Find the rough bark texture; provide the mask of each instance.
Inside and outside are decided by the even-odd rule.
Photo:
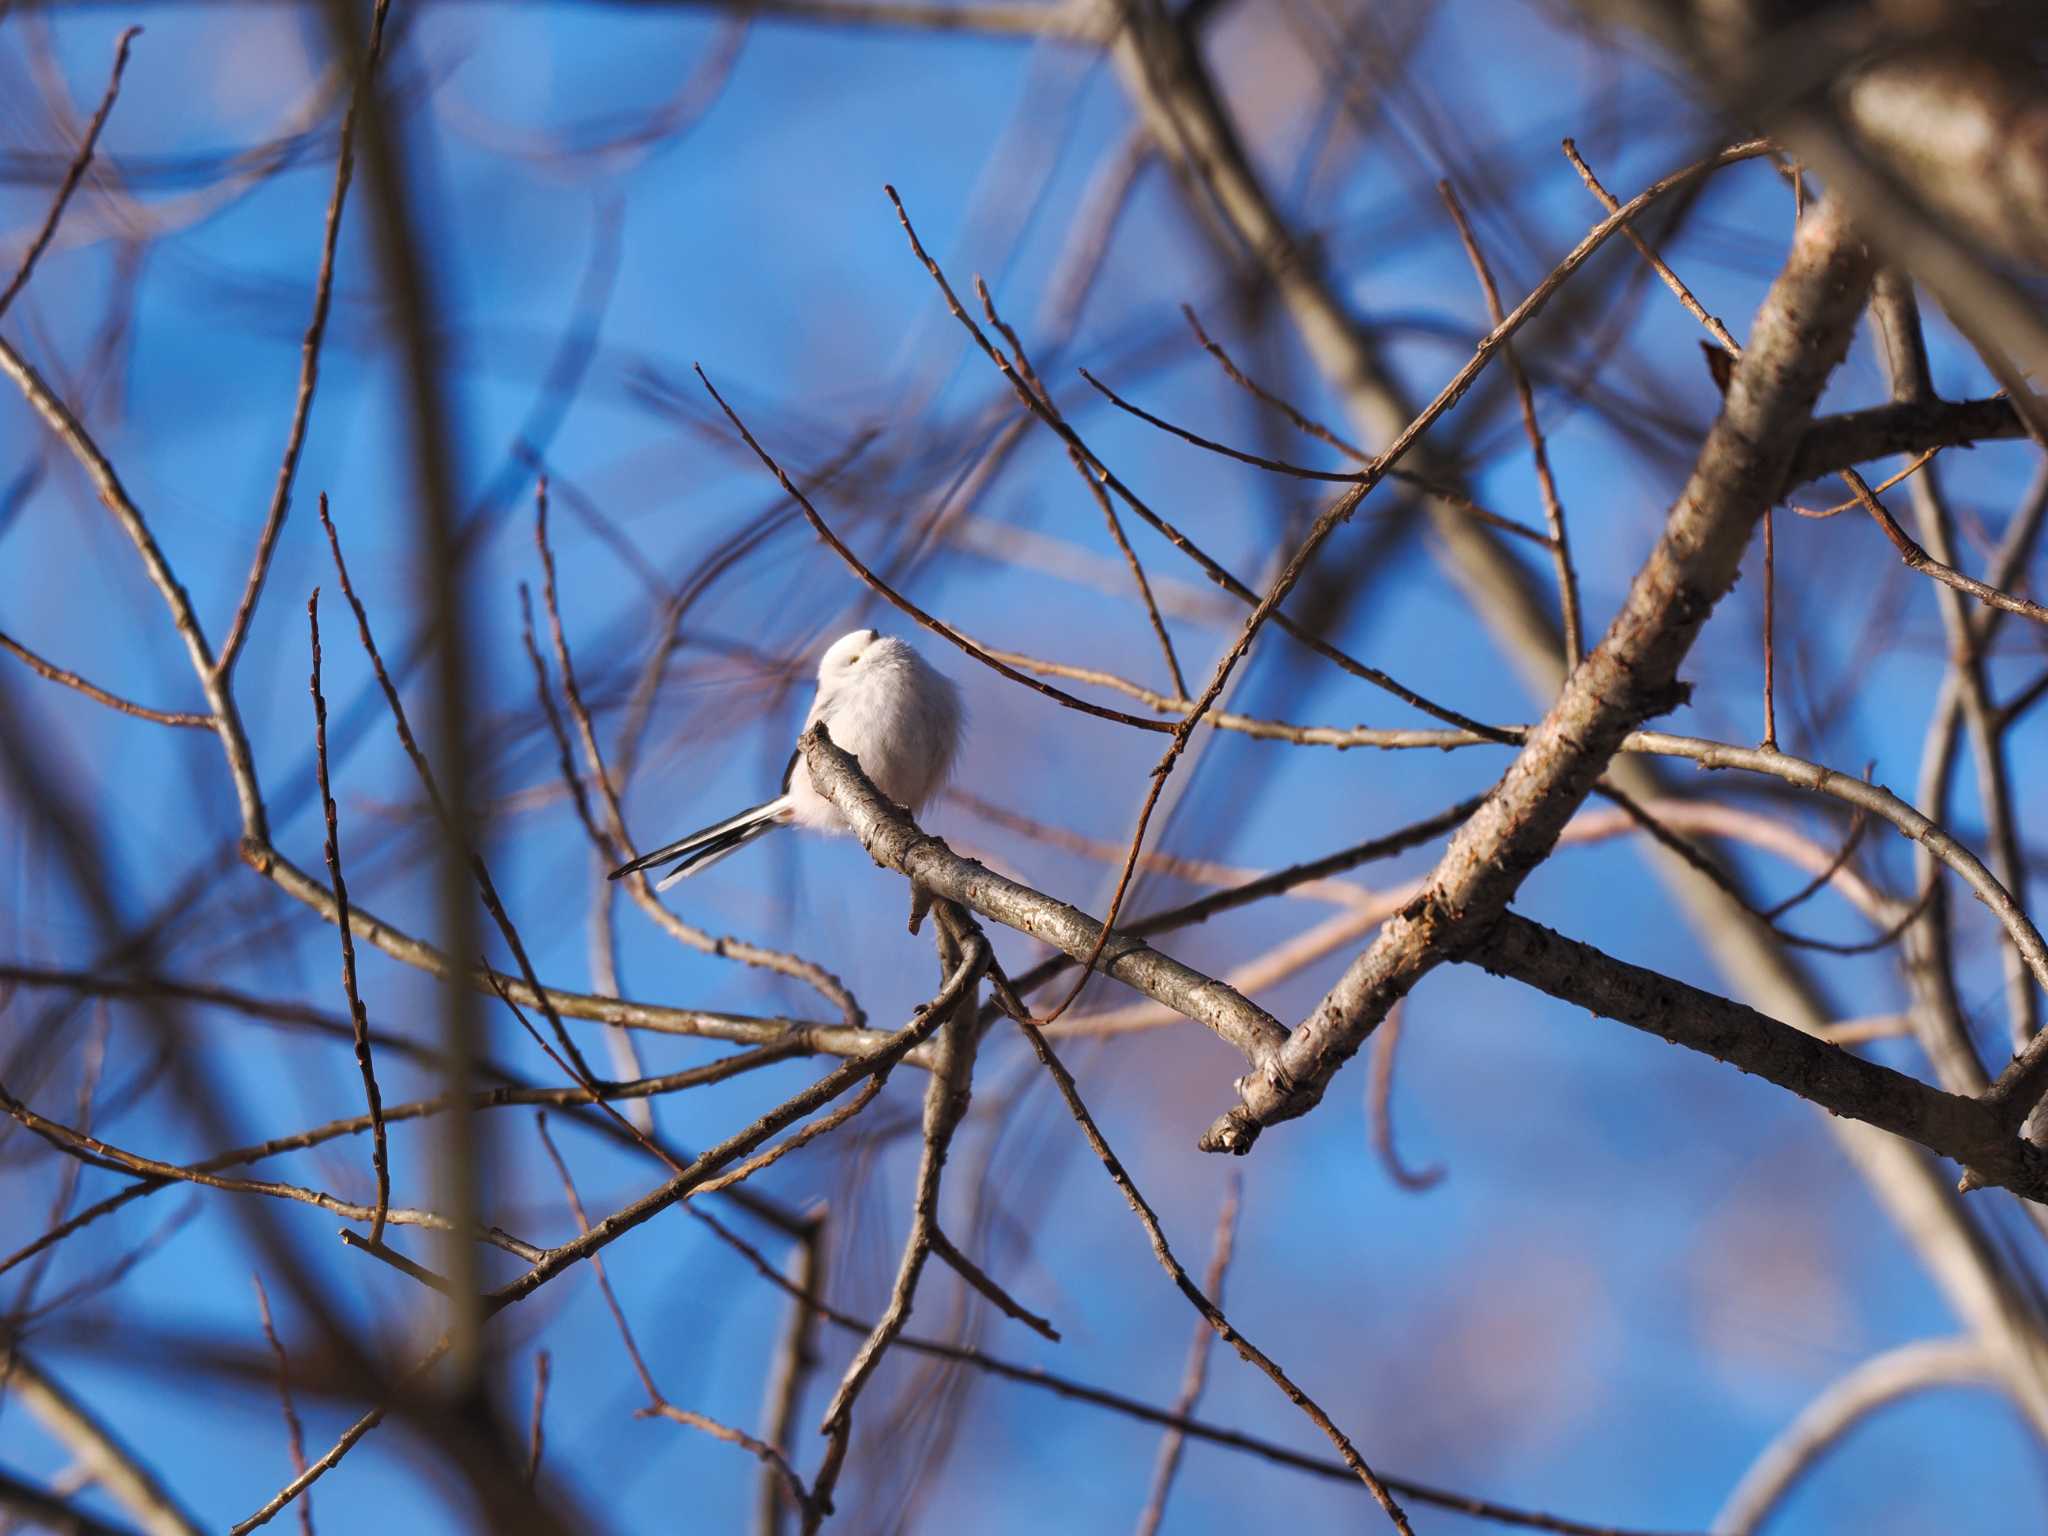
[[[1735,373],[1722,412],[1653,552],[1602,642],[1573,674],[1552,709],[1531,735],[1488,802],[1456,836],[1418,902],[1384,928],[1305,1022],[1241,1083],[1242,1102],[1219,1119],[1202,1140],[1206,1149],[1244,1153],[1263,1126],[1312,1109],[1328,1081],[1396,1002],[1436,965],[1458,957],[1486,933],[1584,799],[1628,732],[1683,700],[1676,672],[1711,609],[1733,584],[1751,531],[1782,485],[1820,390],[1846,349],[1874,276],[1871,257],[1839,212],[1825,205],[1811,214],[1755,322],[1751,344]]]
[[[1155,950],[1141,940],[1114,931],[1104,943],[1101,924],[1070,905],[997,874],[929,836],[871,785],[854,758],[837,747],[821,723],[806,733],[800,742],[815,785],[846,815],[860,841],[877,863],[907,875],[915,884],[1084,961],[1101,947],[1095,968],[1208,1027],[1256,1063],[1279,1049],[1287,1034],[1278,1021],[1228,986]]]
[[[2048,1156],[2008,1132],[1992,1108],[1973,1098],[1951,1094],[1816,1038],[1731,1000],[1620,960],[1511,913],[1500,919],[1468,958],[1492,972],[1714,1057],[1796,1093],[1835,1114],[1848,1116],[1928,1146],[1975,1170],[1980,1178],[2038,1200],[2048,1189]]]

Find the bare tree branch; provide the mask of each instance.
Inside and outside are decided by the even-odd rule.
[[[1986,1101],[1949,1094],[1718,996],[1621,961],[1511,913],[1502,915],[1470,955],[1474,963],[1560,998],[1723,1060],[1807,1098],[1830,1112],[1870,1123],[1958,1161],[1984,1182],[2000,1184],[2032,1200],[2048,1200],[2048,1154],[2019,1139]]]
[[[1814,1400],[1760,1454],[1725,1501],[1712,1526],[1716,1536],[1750,1536],[1810,1468],[1864,1418],[1889,1403],[1917,1391],[1995,1380],[1999,1373],[1982,1340],[1967,1338],[1921,1341],[1896,1348],[1863,1363]]]
[[[1286,1034],[1275,1019],[1224,985],[1156,951],[1137,939],[1108,930],[1067,904],[1002,877],[954,854],[883,799],[857,770],[856,761],[835,746],[821,723],[807,732],[800,743],[815,786],[839,808],[876,862],[905,874],[917,885],[1049,944],[1076,960],[1099,952],[1098,970],[1201,1022],[1252,1059],[1277,1047]]]
[[[161,1482],[152,1470],[69,1392],[9,1340],[0,1337],[0,1383],[89,1470],[94,1482],[127,1510],[147,1536],[198,1536],[205,1529]]]
[[[1838,211],[1823,207],[1809,218],[1753,329],[1753,340],[1688,485],[1607,636],[1568,681],[1556,704],[1531,734],[1492,798],[1457,835],[1415,910],[1387,925],[1285,1047],[1244,1079],[1242,1104],[1219,1119],[1202,1140],[1208,1150],[1247,1152],[1262,1125],[1303,1113],[1314,1105],[1331,1075],[1420,977],[1486,931],[1576,808],[1629,731],[1684,697],[1675,674],[1702,622],[1733,580],[1751,529],[1774,497],[1813,401],[1844,350],[1867,293],[1873,263]]]

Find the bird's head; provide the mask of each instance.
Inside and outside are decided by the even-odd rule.
[[[819,668],[819,680],[821,685],[842,679],[854,673],[863,657],[881,638],[874,629],[860,629],[841,636],[823,654]]]

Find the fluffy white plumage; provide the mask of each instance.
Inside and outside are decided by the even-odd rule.
[[[956,686],[905,642],[864,628],[839,637],[821,657],[816,694],[803,728],[824,720],[835,743],[858,759],[864,772],[880,791],[915,814],[943,784],[951,770],[958,746],[963,711]],[[612,872],[611,878],[672,862],[676,865],[656,883],[661,890],[712,865],[778,826],[794,825],[837,835],[850,830],[842,815],[814,788],[800,751],[793,751],[780,795],[642,856]]]

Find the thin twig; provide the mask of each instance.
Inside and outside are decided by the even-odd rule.
[[[341,1200],[322,1191],[274,1181],[227,1178],[202,1168],[180,1166],[136,1154],[42,1116],[0,1087],[0,1108],[30,1130],[74,1156],[85,1157],[95,1164],[152,1180],[185,1182],[235,1193],[251,1194],[309,1204],[352,1220],[371,1220],[374,1208]],[[497,1228],[480,1225],[467,1236],[511,1252],[531,1264],[545,1258],[545,1252]],[[435,1212],[400,1208],[386,1212],[390,1224],[420,1226],[443,1231],[455,1230],[451,1221]]]
[[[1195,1284],[1172,1252],[1156,1216],[1113,1153],[1079,1095],[1073,1078],[1034,1022],[1018,1018],[1017,1023],[1052,1078],[1084,1136],[1138,1218],[1159,1264],[1212,1330],[1265,1375],[1330,1439],[1345,1463],[1365,1485],[1402,1536],[1414,1536],[1404,1513],[1386,1486],[1324,1410],[1303,1392],[1271,1359],[1245,1339],[1204,1291]]]
[[[1853,857],[1870,825],[1867,812],[1858,806],[1852,814],[1850,829],[1834,858],[1796,891],[1760,914],[1768,921],[1774,921],[1804,903],[1828,885]]]
[[[1914,877],[1934,890],[1930,920],[1911,930],[1903,969],[1912,994],[1914,1031],[1941,1084],[1953,1091],[1979,1093],[1990,1080],[1956,984],[1947,895],[1934,848],[1925,844],[1914,852]],[[1938,814],[1948,802],[1960,730],[1978,712],[1962,657],[1986,655],[2007,617],[1996,610],[1972,610],[1965,645],[1951,648],[1950,660],[1923,740],[1916,798]],[[2043,462],[2009,523],[1986,570],[1994,584],[2005,586],[2019,578],[2048,519],[2048,461]],[[1885,324],[1887,360],[1894,354],[1894,340],[1908,344],[1920,337],[1917,329]],[[2048,1425],[2048,1403],[2030,1410],[2037,1421]],[[1937,596],[1945,627],[1951,617],[1950,606]],[[1994,739],[2003,728],[1993,719],[1986,722]],[[1980,1318],[1978,1326],[1997,1332],[1992,1321]],[[1906,363],[1917,379],[1919,367]]]
[[[1069,444],[1068,459],[1099,506],[1112,537],[1129,568],[1164,658],[1171,683],[1177,693],[1186,693],[1186,685],[1175,651],[1144,569],[1126,535],[1111,498],[1084,456]],[[1035,390],[1046,409],[1058,414],[1053,398],[1038,376],[1016,331],[998,315],[987,285],[977,276],[976,287],[985,315],[1010,343],[1013,357],[1027,384]]]
[[[351,1229],[343,1228],[337,1233],[344,1245],[370,1254],[407,1277],[441,1295],[451,1297],[456,1296],[456,1289],[446,1277],[395,1249],[383,1241],[365,1238]]]
[[[355,1056],[363,1082],[372,1131],[372,1159],[377,1199],[370,1232],[371,1242],[381,1242],[390,1200],[390,1180],[387,1141],[380,1088],[376,1077],[366,1012],[359,993],[353,934],[349,919],[349,900],[342,867],[336,806],[329,781],[326,702],[321,690],[321,655],[316,586],[308,600],[311,653],[310,691],[314,702],[316,725],[316,770],[326,827],[324,854],[333,887],[342,960],[342,979],[354,1033]]]
[[[1080,376],[1120,410],[1205,451],[1278,474],[1319,483],[1356,484],[1370,472],[1325,471],[1255,454],[1201,435],[1181,425],[1158,416],[1123,397],[1084,367]],[[1453,504],[1476,519],[1518,537],[1548,547],[1551,539],[1543,531],[1482,507],[1463,494],[1399,469],[1388,472],[1388,477],[1409,484]]]
[[[542,1348],[536,1353],[534,1383],[531,1404],[529,1434],[529,1451],[526,1478],[529,1488],[537,1481],[544,1445],[543,1413],[549,1384],[551,1360],[550,1352]]]
[[[765,1439],[789,1461],[806,1380],[819,1362],[817,1339],[819,1311],[810,1299],[824,1291],[824,1214],[821,1210],[793,1247],[787,1272],[780,1277],[796,1299],[767,1375]],[[788,1482],[773,1465],[764,1460],[758,1485],[755,1536],[781,1536],[787,1513],[801,1502],[791,1498]],[[723,1226],[712,1220],[712,1228],[723,1235]]]
[[[1367,1115],[1373,1147],[1383,1167],[1399,1188],[1412,1192],[1426,1191],[1442,1181],[1447,1171],[1441,1164],[1411,1171],[1401,1159],[1395,1142],[1392,1114],[1392,1095],[1395,1061],[1406,1013],[1405,1004],[1396,1004],[1376,1034],[1367,1087]]]
[[[1874,494],[1881,493],[1905,481],[1920,471],[1936,457],[1942,448],[1935,446],[1921,451],[1904,467],[1869,489]],[[1811,508],[1788,500],[1788,508],[1801,517],[1811,520],[1824,520],[1862,506],[1861,498],[1852,498],[1820,508]]]
[[[1160,1439],[1151,1490],[1136,1527],[1137,1536],[1154,1536],[1160,1527],[1169,1493],[1185,1447],[1186,1432],[1173,1426]],[[1242,1181],[1234,1170],[1227,1180],[1202,1289],[1221,1308],[1223,1284],[1232,1254]],[[1189,1418],[1197,1408],[1207,1376],[1207,1367],[1215,1332],[1203,1318],[1196,1324],[1186,1360],[1181,1389],[1172,1410],[1175,1418]]]
[[[997,660],[954,628],[904,597],[867,566],[834,533],[809,499],[770,454],[766,451],[700,368],[694,369],[712,397],[747,444],[803,512],[815,532],[868,587],[919,623],[999,674],[1072,710],[1149,732],[1170,733],[1174,728],[1165,722],[1132,715],[1089,702],[1029,676]]]
[[[621,1098],[630,1102],[657,1094],[712,1083],[803,1053],[797,1048],[766,1046],[698,1068],[632,1082],[604,1085],[596,1095],[583,1087],[545,1088],[513,1083],[474,1091],[468,1096],[471,1111],[502,1107],[545,1105],[572,1109],[588,1105],[594,1097]],[[369,1130],[369,1115],[340,1119],[253,1145],[237,1147],[184,1167],[186,1172],[211,1173],[227,1167],[241,1166]],[[0,1261],[2,1274],[130,1203],[182,1181],[172,1177],[147,1176],[60,1223]],[[385,1124],[448,1112],[454,1101],[447,1094],[385,1107]],[[368,1207],[329,1207],[360,1220],[370,1218]],[[755,1204],[756,1213],[775,1223],[775,1211]]]
[[[257,1299],[262,1330],[276,1361],[278,1397],[287,1433],[288,1452],[295,1475],[304,1476],[308,1469],[304,1446],[303,1425],[296,1410],[291,1393],[288,1357],[274,1327],[268,1298],[260,1274],[252,1273],[251,1277]],[[299,1521],[303,1536],[314,1536],[311,1498],[308,1493],[299,1500]]]
[[[1849,1431],[1873,1411],[1914,1392],[1950,1386],[1996,1382],[2001,1365],[1979,1337],[1919,1341],[1885,1352],[1861,1364],[1813,1401],[1760,1454],[1725,1501],[1711,1528],[1720,1536],[1747,1536],[1761,1526],[1798,1480]]]
[[[2011,594],[1960,571],[1938,559],[1907,534],[1854,469],[1840,471],[1862,505],[1890,541],[1906,567],[1996,609],[2048,625],[2048,606]]]
[[[2019,721],[2044,695],[2048,695],[2048,671],[2044,671],[1999,708],[1996,724],[2002,729],[2008,729]]]
[[[1374,456],[1321,423],[1307,416],[1278,394],[1267,389],[1242,372],[1222,346],[1210,338],[1191,305],[1183,303],[1181,311],[1199,343],[1218,364],[1232,381],[1259,400],[1282,413],[1299,431],[1334,448],[1362,464],[1369,464]]]
[[[1951,656],[1943,692],[1954,686],[1969,733],[1992,868],[2006,887],[2023,892],[2026,878],[2005,742],[1999,731],[1987,673],[1988,646],[1982,643],[1971,612],[1957,596],[1940,592],[1938,602]],[[1932,397],[1933,387],[1919,311],[1910,278],[1892,269],[1881,274],[1872,301],[1872,322],[1886,336],[1886,360],[1895,401],[1910,402]],[[1953,564],[1957,556],[1951,509],[1936,476],[1930,473],[1915,481],[1909,494],[1921,535],[1936,558]],[[2014,1051],[2023,1049],[2039,1027],[2039,997],[2017,951],[2003,945],[2000,958],[2005,980],[2009,1035]],[[1938,710],[1934,725],[1946,734],[1948,710]]]
[[[1253,610],[1256,620],[1266,602],[1133,493],[1083,442],[1064,418],[1051,412],[960,303],[941,267],[926,251],[893,187],[885,187],[915,258],[925,267],[952,313],[1025,404],[1068,446],[1082,453],[1107,488],[1199,567],[1212,581]],[[1457,727],[1485,731],[1478,722],[1418,695],[1381,670],[1365,665],[1278,611],[1273,621],[1285,632],[1317,654],[1415,708]],[[1426,413],[1431,421],[1468,388],[1479,368],[1471,367]],[[1375,465],[1374,475],[1388,474],[1396,457],[1424,430],[1420,424]],[[1362,482],[1339,505],[1337,516],[1347,504],[1355,506],[1370,486]],[[1225,682],[1236,661],[1227,655],[1222,673]],[[1187,723],[1169,728],[1182,740]]]
[[[546,478],[537,482],[535,538],[543,573],[542,594],[554,652],[561,673],[564,700],[582,747],[590,780],[596,783],[606,814],[603,836],[599,832],[580,776],[574,772],[540,661],[533,658],[545,715],[556,736],[563,770],[593,846],[610,866],[630,857],[633,851],[625,826],[620,792],[623,771],[616,781],[605,762],[589,709],[582,696],[559,605],[553,552],[548,538]],[[866,1023],[865,1013],[851,991],[830,971],[800,956],[731,937],[715,936],[684,922],[662,904],[645,872],[636,872],[625,883],[636,904],[668,934],[695,949],[801,980],[839,1008],[848,1027],[860,1032]]]
[[[899,1349],[970,1367],[995,1378],[1166,1429],[1177,1429],[1191,1438],[1259,1457],[1272,1463],[1359,1489],[1361,1485],[1353,1469],[1340,1460],[1312,1456],[1271,1441],[1172,1412],[1128,1395],[1090,1385],[1036,1366],[1020,1365],[959,1344],[905,1333],[895,1343]],[[1406,1479],[1385,1477],[1386,1487],[1404,1498],[1487,1521],[1570,1536],[1651,1536],[1607,1524],[1595,1524],[1502,1504]],[[874,1325],[824,1302],[816,1290],[804,1292],[766,1260],[756,1247],[703,1212],[695,1213],[752,1266],[756,1274],[794,1300],[809,1315],[817,1317],[848,1333],[865,1336]]]
[[[470,841],[468,830],[457,822],[439,787],[432,768],[413,735],[401,697],[391,679],[375,643],[365,607],[353,588],[324,492],[319,499],[319,512],[341,588],[355,616],[359,637],[387,703],[399,741],[424,788],[452,848],[465,857],[484,906],[510,951],[519,971],[581,1080],[591,1079],[587,1064],[529,960],[526,947],[503,905],[482,854]]]
[[[335,179],[324,219],[322,249],[311,316],[301,344],[301,368],[293,412],[268,509],[244,588],[215,667],[224,676],[232,672],[247,635],[287,512],[318,381],[321,354],[331,303],[336,257],[345,203],[353,174],[357,121],[378,61],[389,0],[375,0],[366,52],[341,124]]]
[[[9,651],[42,677],[71,688],[98,702],[119,712],[168,726],[209,729],[215,726],[214,716],[203,712],[158,710],[132,701],[99,688],[77,674],[48,661],[1,631],[0,648]]]
[[[590,1262],[601,1293],[618,1327],[630,1361],[651,1402],[659,1402],[661,1398],[612,1289],[602,1254],[592,1254]],[[587,1234],[591,1228],[587,1214],[566,1163],[549,1132],[545,1112],[536,1112],[535,1125],[543,1148],[555,1170],[579,1233]]]
[[[964,988],[952,990],[950,978],[978,956],[993,957],[986,937],[963,909],[948,900],[936,905],[935,935],[943,984],[955,994],[946,1001],[935,1042],[937,1060],[928,1080],[922,1119],[923,1146],[912,1204],[912,1220],[886,1309],[853,1356],[827,1408],[820,1427],[828,1442],[803,1516],[806,1536],[833,1510],[832,1497],[850,1445],[853,1408],[867,1382],[907,1322],[923,1270],[935,1247],[941,1179],[953,1138],[966,1113],[977,1046],[977,968]]]
[[[380,1424],[388,1412],[388,1404],[378,1404],[352,1423],[325,1454],[256,1511],[230,1528],[227,1536],[243,1536],[265,1524],[294,1499],[298,1498],[317,1480],[341,1461],[361,1439]],[[450,1342],[445,1336],[405,1374],[404,1382],[409,1383],[421,1377],[450,1350]]]
[[[521,638],[535,677],[537,698],[556,747],[558,768],[577,816],[593,846],[602,857],[616,858],[611,842],[597,824],[583,778],[576,768],[568,735],[551,691],[545,663],[540,653],[535,636],[530,590],[522,581],[518,587],[521,611]]]
[[[1763,737],[1761,745],[1765,750],[1777,750],[1775,703],[1775,567],[1774,508],[1767,508],[1762,517],[1763,689]]]
[[[933,1251],[970,1285],[1004,1313],[1051,1341],[1059,1342],[1062,1336],[1049,1320],[1022,1306],[997,1282],[959,1248],[941,1227],[934,1226],[931,1236]]]
[[[429,660],[429,740],[446,778],[434,798],[444,832],[429,858],[430,910],[451,954],[465,964],[480,947],[474,905],[478,891],[531,985],[534,973],[471,842],[474,781],[469,730],[478,681],[469,595],[462,578],[466,537],[457,488],[462,431],[449,382],[451,348],[438,266],[428,259],[424,229],[432,191],[417,173],[412,118],[396,109],[374,112],[362,143],[364,193],[375,215],[376,290],[383,305],[400,381],[397,430],[411,474],[407,531],[413,536],[413,591],[424,621],[420,644]],[[449,1243],[441,1251],[455,1290],[449,1308],[451,1393],[458,1401],[482,1389],[482,1317],[475,1304],[484,1284],[477,1256],[466,1243]],[[459,1108],[440,1124],[430,1167],[441,1202],[465,1225],[478,1217],[487,1152],[470,1117]],[[467,1087],[479,1051],[482,1011],[474,994],[460,987],[443,989],[438,1010],[450,1086]],[[329,0],[320,8],[338,58],[368,53],[359,4]],[[402,714],[380,666],[376,669],[395,717]],[[546,1524],[543,1505],[524,1500],[536,1526]],[[488,1496],[496,1487],[488,1480],[479,1490]],[[564,1030],[564,1050],[577,1054]]]
[[[1740,356],[1742,350],[1720,320],[1707,312],[1676,274],[1648,244],[1630,222],[1624,221],[1621,226],[1624,236],[1678,299],[1682,306],[1733,356]],[[1591,169],[1579,154],[1575,143],[1570,137],[1562,141],[1563,151],[1591,192],[1611,216],[1616,214],[1622,206],[1599,181]]]
[[[94,155],[98,139],[118,95],[133,39],[143,30],[140,26],[129,26],[118,38],[110,76],[99,106],[89,122],[82,141],[64,175],[41,227],[30,243],[15,274],[0,293],[0,315],[4,315],[32,275],[36,263],[54,237],[66,207],[82,179]]]
[[[1089,837],[1066,828],[1034,820],[962,789],[947,789],[946,798],[971,810],[979,817],[1032,840],[1103,861],[1121,857],[1122,843]],[[1143,870],[1183,877],[1213,886],[1239,884],[1256,873],[1246,867],[1164,853],[1149,853],[1140,858]],[[1356,905],[1368,898],[1362,888],[1348,882],[1329,880],[1305,880],[1281,893],[1298,898],[1340,905]]]
[[[1223,347],[1209,336],[1192,307],[1183,303],[1182,312],[1202,347],[1218,364],[1231,381],[1263,403],[1282,413],[1298,430],[1329,445],[1364,465],[1371,462],[1373,456],[1298,410],[1293,404],[1244,373]],[[1466,492],[1433,477],[1395,466],[1387,475],[1478,521],[1525,540],[1548,546],[1549,539],[1543,531],[1479,505]],[[1237,451],[1196,438],[1163,421],[1159,425],[1214,451],[1235,457]]]
[[[1485,726],[1481,730],[1312,726],[1262,719],[1212,708],[1202,717],[1205,724],[1258,739],[1341,748],[1364,747],[1393,749],[1430,748],[1444,750],[1487,742],[1499,745],[1514,745],[1521,727]],[[990,653],[1023,669],[1107,688],[1137,700],[1161,715],[1183,716],[1194,706],[1191,698],[1164,694],[1106,670],[1043,659],[1029,654],[993,649]]]
[[[697,1185],[753,1151],[784,1128],[820,1108],[857,1083],[902,1059],[937,1030],[956,998],[986,967],[990,953],[985,943],[966,956],[937,996],[900,1030],[884,1037],[882,1045],[849,1060],[693,1160],[682,1172],[593,1227],[589,1234],[547,1251],[524,1273],[485,1297],[486,1313],[494,1313],[519,1301],[587,1257],[687,1197]]]
[[[1561,611],[1565,668],[1567,672],[1583,657],[1584,647],[1578,585],[1571,557],[1564,514],[1535,407],[1534,394],[1526,371],[1512,343],[1503,343],[1502,354],[1516,392],[1525,434],[1528,438],[1557,574]],[[1447,178],[1437,184],[1483,292],[1490,320],[1497,328],[1505,317],[1497,284],[1452,183]]]
[[[855,1096],[842,1105],[804,1126],[783,1141],[770,1147],[723,1173],[698,1185],[692,1195],[714,1193],[744,1181],[820,1136],[835,1130],[865,1110],[886,1083],[888,1073],[884,1071],[875,1074]]]
[[[812,1497],[787,1457],[777,1447],[702,1414],[675,1406],[661,1393],[641,1353],[609,1279],[602,1253],[592,1252],[590,1262],[602,1296],[618,1330],[635,1373],[649,1401],[641,1413],[657,1415],[745,1449],[775,1471],[799,1507],[808,1508]],[[593,1229],[565,1162],[548,1131],[544,1113],[536,1113],[536,1125],[544,1149],[556,1172],[580,1234],[587,1238]]]
[[[81,1129],[92,1130],[96,1097],[107,1059],[107,1047],[112,1027],[112,1010],[103,1005],[94,1009],[97,1025],[87,1044],[74,1103],[74,1116]],[[1,1326],[19,1330],[54,1257],[54,1249],[45,1250],[31,1270],[23,1276],[12,1311]],[[48,1221],[52,1226],[63,1223],[69,1214],[85,1167],[81,1159],[65,1159],[57,1188],[50,1203]]]

